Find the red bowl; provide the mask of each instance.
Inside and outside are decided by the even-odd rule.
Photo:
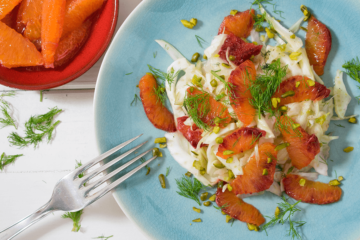
[[[42,71],[29,71],[22,69],[9,69],[4,67],[0,67],[0,84],[10,87],[26,90],[45,90],[63,85],[79,77],[92,67],[102,55],[109,45],[115,30],[118,16],[119,0],[107,0],[96,22],[93,24],[92,31],[86,43],[73,59],[66,67],[58,69],[45,69]]]

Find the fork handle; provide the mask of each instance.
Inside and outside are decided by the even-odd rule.
[[[13,238],[20,233],[41,219],[46,216],[50,213],[54,211],[48,208],[49,204],[50,203],[46,203],[46,204],[33,213],[19,221],[8,228],[0,232],[0,240],[9,240]]]

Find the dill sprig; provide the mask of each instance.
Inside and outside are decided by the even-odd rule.
[[[130,75],[134,72],[130,72],[126,74],[124,75]]]
[[[92,239],[101,239],[108,240],[108,239],[113,237],[113,235],[106,237],[103,235],[95,238]]]
[[[186,93],[184,100],[184,105],[187,110],[188,114],[192,119],[196,125],[200,128],[204,130],[208,130],[209,129],[209,125],[202,121],[202,118],[206,116],[209,112],[210,110],[210,106],[209,101],[210,95],[206,92],[201,91],[203,92],[201,94],[193,95]]]
[[[130,105],[133,106],[133,103],[135,107],[136,105],[138,100],[141,101],[141,100],[137,94],[136,95],[135,93],[134,98]]]
[[[156,88],[154,86],[154,92],[157,98],[157,102],[159,101],[164,105],[165,105],[166,97],[167,97],[164,84],[163,83],[161,84]]]
[[[8,108],[7,108],[3,106],[1,106],[1,111],[4,117],[5,118],[0,118],[1,129],[2,128],[8,126],[14,126],[16,130],[17,128],[15,122],[15,121],[10,115],[8,111]]]
[[[226,82],[222,77],[217,74],[217,71],[215,71],[211,70],[211,74],[224,84],[227,91],[231,98],[235,98],[234,94],[233,93],[232,89],[236,88],[235,87],[232,83]]]
[[[175,179],[177,185],[179,190],[177,193],[181,196],[191,199],[195,201],[201,206],[201,204],[198,195],[201,189],[205,188],[200,181],[195,178],[194,178],[193,182],[192,179],[185,176],[185,175],[180,179]]]
[[[260,118],[262,113],[269,112],[273,116],[275,112],[272,106],[271,99],[273,95],[278,89],[283,78],[286,76],[287,66],[281,67],[280,60],[281,59],[277,59],[276,61],[270,64],[264,65],[263,70],[264,74],[258,75],[255,81],[252,81],[252,83],[249,87],[249,89],[253,98],[249,102],[258,110],[259,118]]]
[[[170,69],[172,70],[168,73],[164,72],[159,69],[155,68],[150,65],[148,65],[148,67],[151,73],[156,77],[162,81],[163,82],[158,85],[160,85],[165,82],[169,82],[168,83],[171,88],[171,84],[174,82],[178,75],[180,71],[175,72],[174,69]]]
[[[171,170],[171,167],[167,167],[165,176],[167,177],[169,174]]]
[[[32,144],[36,147],[42,141],[44,136],[47,136],[48,143],[51,141],[55,127],[61,122],[59,121],[53,122],[53,117],[63,110],[54,107],[47,113],[40,115],[32,116],[25,124],[25,137],[20,137],[17,132],[12,132],[8,137],[9,141],[11,145],[21,147],[25,147]]]
[[[61,216],[63,219],[67,219],[67,218],[72,220],[73,222],[73,226],[72,231],[74,232],[78,232],[80,230],[81,226],[79,223],[80,223],[80,219],[83,212],[83,210],[79,210],[81,211],[73,212],[68,212],[64,214]]]
[[[157,55],[157,51],[156,50],[153,54],[153,56],[155,59]]]
[[[74,232],[78,232],[80,230],[81,226],[79,223],[80,223],[81,216],[83,212],[83,210],[79,210],[81,211],[73,212],[68,212],[62,215],[61,217],[65,219],[68,218],[72,220],[73,222],[73,226],[72,231]],[[82,165],[81,160],[80,162],[76,161],[76,164],[75,169],[81,167]],[[80,178],[82,178],[84,174],[82,173],[77,176]]]
[[[343,66],[342,67],[347,70],[346,71],[347,75],[348,75],[354,80],[360,83],[360,62],[358,57],[355,58],[357,59],[353,58],[352,60],[348,61],[347,60]],[[360,89],[360,86],[358,86],[359,87]]]
[[[283,115],[283,116],[285,119],[284,123],[281,122],[279,116],[276,117],[275,126],[279,131],[282,130],[283,130],[289,134],[291,134],[290,130],[289,129],[293,130],[295,135],[292,137],[302,137],[302,134],[298,127],[294,129],[293,127],[295,123],[292,119],[292,118],[287,115]]]
[[[200,47],[203,48],[203,45],[202,44],[206,43],[206,40],[205,40],[199,36],[197,35],[195,35],[197,41]]]
[[[340,124],[334,124],[335,126],[344,128],[346,127]]]
[[[23,154],[12,155],[8,155],[8,156],[3,152],[0,158],[0,171],[2,171],[6,165],[13,163],[17,158],[23,156]]]
[[[271,220],[263,226],[262,225],[262,230],[266,230],[265,231],[267,235],[267,229],[272,226],[273,226],[277,223],[281,223],[282,225],[287,222],[289,223],[290,228],[288,232],[288,236],[291,236],[292,239],[296,238],[299,239],[303,239],[297,231],[296,228],[303,226],[306,222],[302,221],[293,221],[292,218],[296,212],[302,211],[300,209],[295,206],[302,200],[300,200],[293,204],[290,204],[284,196],[282,198],[283,202],[279,203],[278,204],[279,207],[281,211],[280,212],[277,216],[275,215],[272,217],[265,216]]]
[[[5,118],[0,118],[0,128],[3,128],[7,126],[14,126],[16,130],[17,128],[17,127],[15,123],[15,120],[13,119],[8,111],[11,110],[11,107],[9,103],[2,98],[5,97],[11,97],[15,96],[15,92],[13,91],[9,91],[11,92],[7,92],[0,95],[0,103],[4,106],[1,106],[1,111],[4,117]]]

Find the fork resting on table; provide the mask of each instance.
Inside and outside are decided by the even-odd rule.
[[[62,178],[55,186],[51,199],[43,206],[33,213],[6,229],[0,232],[0,240],[6,240],[11,239],[53,211],[61,211],[76,212],[88,206],[106,194],[135,173],[155,159],[158,156],[155,156],[138,166],[115,181],[100,189],[96,193],[91,193],[101,185],[136,161],[140,159],[153,149],[148,150],[127,162],[115,170],[103,176],[94,182],[88,183],[87,182],[110,167],[126,157],[138,149],[147,142],[144,142],[119,156],[109,162],[88,172],[84,172],[101,162],[107,157],[126,146],[141,136],[140,135],[125,142],[102,154],[86,164],[76,169]],[[85,173],[82,178],[77,177],[82,173]]]

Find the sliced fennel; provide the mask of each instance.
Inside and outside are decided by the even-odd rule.
[[[306,16],[302,16],[296,23],[289,28],[289,32],[290,31],[294,33],[297,33],[295,32],[299,31],[301,24],[303,21],[305,17]]]
[[[294,33],[284,27],[277,21],[272,17],[271,17],[269,13],[268,14],[264,8],[263,8],[261,4],[259,4],[259,8],[262,14],[266,13],[266,15],[265,17],[267,21],[270,25],[274,27],[274,28],[280,35],[292,48],[294,52],[299,50],[303,45],[303,44],[302,40],[298,37],[296,35],[295,39],[293,39],[289,36],[292,36]]]
[[[351,98],[347,92],[343,81],[343,72],[339,70],[337,70],[336,76],[334,82],[334,93],[335,107],[335,111],[338,116],[340,119],[344,119],[345,117],[346,110],[351,99]]]
[[[184,55],[183,55],[172,45],[164,40],[155,40],[169,55],[174,61],[180,59],[180,58],[184,58],[186,59]]]

